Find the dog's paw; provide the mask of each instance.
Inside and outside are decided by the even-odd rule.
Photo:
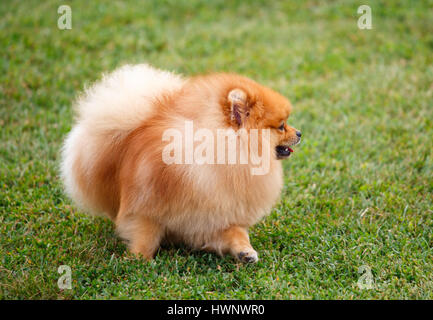
[[[249,248],[242,251],[237,254],[237,257],[241,262],[246,263],[256,263],[258,260],[258,255],[257,253],[254,249],[250,248]]]

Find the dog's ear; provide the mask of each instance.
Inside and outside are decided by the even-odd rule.
[[[249,108],[248,97],[246,93],[242,89],[236,88],[229,92],[227,98],[230,105],[230,115],[231,121],[234,121],[239,127],[242,126],[250,114]]]

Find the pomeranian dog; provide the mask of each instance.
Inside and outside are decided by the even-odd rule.
[[[243,262],[256,262],[259,257],[249,242],[248,229],[268,213],[279,198],[283,182],[283,172],[280,160],[288,158],[293,151],[290,147],[300,142],[301,133],[286,123],[291,111],[291,103],[280,94],[245,77],[235,74],[219,73],[187,78],[143,64],[124,66],[108,75],[85,91],[76,102],[76,121],[63,146],[62,153],[61,174],[67,194],[82,208],[93,214],[104,214],[114,222],[118,235],[126,241],[130,251],[151,260],[163,241],[171,243],[181,242],[195,249],[209,250],[221,254],[228,253]],[[263,166],[259,168],[261,158]]]

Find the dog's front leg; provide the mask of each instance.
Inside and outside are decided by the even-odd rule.
[[[237,259],[245,263],[254,263],[258,261],[258,256],[256,251],[252,247],[250,243],[248,234],[246,229],[238,226],[232,226],[216,234],[215,238],[208,244],[206,246],[207,249],[211,249],[216,251],[219,253],[229,253]]]

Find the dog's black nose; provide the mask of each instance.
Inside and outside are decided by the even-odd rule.
[[[301,135],[302,135],[300,131],[296,131],[296,134],[300,139]]]

